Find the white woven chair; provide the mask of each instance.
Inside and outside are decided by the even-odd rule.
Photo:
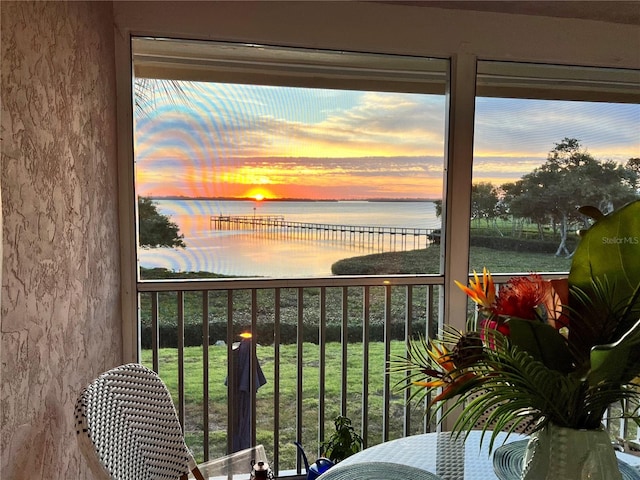
[[[127,364],[105,372],[87,386],[80,395],[76,404],[76,414],[77,436],[80,448],[97,478],[117,480],[168,480],[187,479],[190,470],[197,480],[205,480],[185,443],[182,431],[169,391],[156,373],[140,364]]]

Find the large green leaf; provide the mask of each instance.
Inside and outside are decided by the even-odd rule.
[[[593,386],[605,381],[614,382],[625,382],[631,380],[627,377],[635,372],[628,372],[626,366],[634,361],[631,357],[640,344],[640,324],[635,307],[629,303],[638,302],[638,289],[640,285],[640,200],[631,203],[611,214],[598,217],[596,222],[584,235],[574,255],[569,280],[570,286],[581,290],[582,302],[573,301],[572,306],[578,314],[571,322],[570,329],[575,341],[584,343],[583,350],[590,347],[589,358],[591,367],[587,375],[588,383]],[[608,343],[600,344],[602,332],[615,333],[618,338],[606,339]],[[598,323],[616,321],[621,323],[608,329]],[[614,312],[613,317],[605,312]],[[606,301],[609,305],[601,305]]]
[[[637,200],[608,215],[602,217],[590,228],[583,235],[573,257],[569,278],[569,284],[582,290],[588,292],[592,290],[592,282],[597,279],[603,280],[605,276],[609,283],[615,286],[611,305],[616,305],[630,298],[640,282],[640,200]]]
[[[580,363],[589,361],[591,348],[595,345],[607,344],[617,341],[635,322],[638,316],[628,315],[624,318],[620,315],[640,283],[640,199],[627,205],[608,215],[599,217],[592,227],[585,232],[573,257],[571,269],[568,280],[571,290],[569,306],[572,310],[570,325],[570,343]]]

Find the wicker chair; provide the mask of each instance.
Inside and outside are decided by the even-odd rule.
[[[199,480],[205,480],[186,444],[169,391],[156,373],[139,364],[127,364],[105,372],[87,386],[78,397],[75,410],[77,436],[80,448],[97,478],[117,480],[186,480],[190,471]]]

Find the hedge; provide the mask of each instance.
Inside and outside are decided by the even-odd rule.
[[[177,329],[175,325],[160,325],[159,330],[159,348],[177,348],[178,344]],[[203,331],[202,324],[189,324],[184,326],[184,346],[202,346]],[[227,322],[210,322],[209,327],[209,344],[215,344],[218,340],[227,341]],[[274,323],[257,324],[256,337],[259,343],[272,344],[274,337]],[[297,340],[297,326],[293,324],[280,324],[280,344],[295,344]],[[340,342],[342,334],[341,326],[336,324],[326,325],[326,342]],[[316,326],[303,328],[303,342],[319,344],[319,330]],[[353,343],[362,341],[362,325],[349,325],[347,335],[347,342]],[[369,341],[384,341],[384,324],[369,325]],[[405,336],[405,328],[404,323],[397,322],[392,324],[389,334],[392,340],[403,340]],[[141,326],[141,343],[143,349],[151,349],[151,326]],[[240,324],[234,326],[234,337],[238,338],[239,333],[250,331],[250,324]],[[425,332],[425,322],[413,322],[412,327],[412,332]]]
[[[521,239],[513,237],[487,236],[480,236],[472,235],[470,238],[470,245],[474,246],[506,251],[538,253],[555,253],[559,245],[559,240],[554,241],[530,239]],[[578,242],[578,236],[570,236],[567,240],[567,249],[574,250]]]

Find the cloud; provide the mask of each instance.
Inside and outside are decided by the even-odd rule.
[[[578,139],[587,150],[598,159],[640,155],[640,105],[628,104],[608,104],[600,102],[582,102],[518,99],[479,98],[476,103],[476,119],[474,140],[476,155],[517,155],[524,156],[536,154],[546,158],[546,154],[565,137]]]
[[[255,184],[278,186],[280,195],[286,195],[286,187],[298,186],[328,198],[339,191],[361,196],[398,195],[403,188],[408,196],[439,195],[442,187],[445,141],[446,105],[444,96],[378,92],[367,92],[221,84],[202,84],[196,89],[185,83],[189,101],[158,99],[154,110],[136,119],[136,174],[140,189],[180,191],[207,195]],[[478,98],[476,104],[476,120],[474,142],[474,179],[500,183],[517,179],[545,161],[548,152],[565,137],[577,138],[591,154],[600,159],[611,158],[622,162],[631,157],[640,157],[640,106],[516,99]]]

